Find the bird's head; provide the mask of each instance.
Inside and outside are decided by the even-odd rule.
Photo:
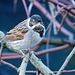
[[[41,37],[44,35],[45,35],[45,29],[42,19],[39,15],[32,15],[29,19],[29,28],[33,30],[34,30],[34,31],[39,33]]]

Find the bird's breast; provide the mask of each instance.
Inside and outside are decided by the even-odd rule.
[[[12,45],[10,46],[14,46],[12,47],[18,50],[22,50],[25,49],[30,48],[38,44],[38,42],[39,44],[42,39],[39,34],[40,33],[35,32],[32,30],[31,30],[27,32],[28,33],[24,35],[24,39],[16,41],[14,41],[10,43]]]

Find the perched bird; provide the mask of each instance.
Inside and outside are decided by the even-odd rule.
[[[4,37],[3,36],[2,42],[9,43],[11,44],[14,49],[21,50],[25,49],[30,48],[38,44],[38,42],[39,44],[42,39],[44,34],[45,36],[45,28],[43,24],[42,18],[38,15],[32,15],[31,17],[23,21],[16,26],[8,32],[7,33]],[[1,60],[1,56],[3,49],[3,47],[0,51],[0,58]]]

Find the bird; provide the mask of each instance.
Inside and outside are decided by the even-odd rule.
[[[36,15],[33,15],[29,18],[21,22],[12,29],[9,31],[7,33],[2,39],[1,41],[5,43],[7,43],[11,44],[12,47],[17,50],[22,50],[34,47],[35,46],[40,43],[43,38],[43,37],[45,34],[45,28],[44,24],[40,15],[34,14]],[[1,59],[2,52],[4,48],[2,47],[0,51],[0,61]]]

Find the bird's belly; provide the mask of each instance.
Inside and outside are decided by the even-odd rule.
[[[14,49],[21,50],[25,49],[30,48],[38,44],[38,42],[39,44],[42,39],[39,35],[39,34],[36,33],[35,35],[35,33],[30,36],[28,37],[25,36],[24,39],[12,42],[11,41],[11,45]]]

